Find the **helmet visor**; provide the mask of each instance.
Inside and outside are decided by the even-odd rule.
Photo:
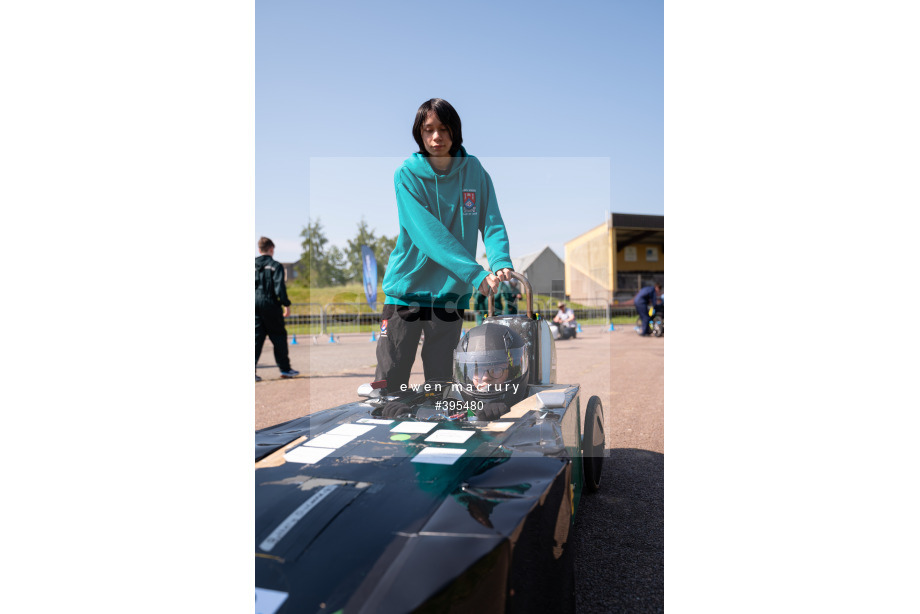
[[[465,352],[454,351],[454,374],[456,382],[465,386],[470,390],[486,393],[494,391],[504,391],[506,384],[516,381],[527,371],[527,354],[524,347],[501,350]]]

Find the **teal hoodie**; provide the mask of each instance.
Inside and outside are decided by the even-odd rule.
[[[437,174],[426,156],[416,153],[397,170],[394,178],[400,229],[395,247],[390,255],[382,285],[387,304],[406,305],[415,304],[442,306],[459,301],[459,308],[468,308],[469,297],[489,273],[475,261],[478,235],[481,231],[491,271],[512,267],[507,233],[495,198],[492,180],[477,158],[470,156],[462,146],[446,174]]]

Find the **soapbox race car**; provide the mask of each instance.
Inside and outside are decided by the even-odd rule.
[[[574,610],[574,564],[569,537],[582,493],[599,489],[605,453],[604,415],[600,399],[594,395],[584,402],[579,384],[556,384],[556,349],[547,321],[534,315],[532,289],[525,278],[517,273],[528,294],[528,314],[493,316],[491,299],[486,324],[507,326],[523,338],[530,366],[525,397],[496,419],[484,422],[470,412],[451,415],[459,396],[453,382],[429,381],[405,391],[389,391],[383,386],[361,385],[359,400],[255,432],[255,576],[257,613],[324,612],[328,614],[426,612],[565,612]],[[397,399],[409,410],[393,418],[381,417],[383,406]]]

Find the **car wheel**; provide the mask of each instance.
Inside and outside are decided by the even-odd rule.
[[[605,439],[603,410],[600,398],[593,395],[589,400],[585,412],[582,445],[582,458],[584,470],[585,487],[588,492],[596,492],[600,487],[605,451]]]

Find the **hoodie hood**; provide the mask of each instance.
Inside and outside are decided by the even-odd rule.
[[[418,177],[423,179],[450,178],[458,174],[466,167],[469,157],[464,147],[462,145],[457,153],[453,158],[450,169],[444,174],[437,173],[430,164],[429,157],[420,153],[414,153],[411,158],[405,160],[405,166],[414,174]]]

